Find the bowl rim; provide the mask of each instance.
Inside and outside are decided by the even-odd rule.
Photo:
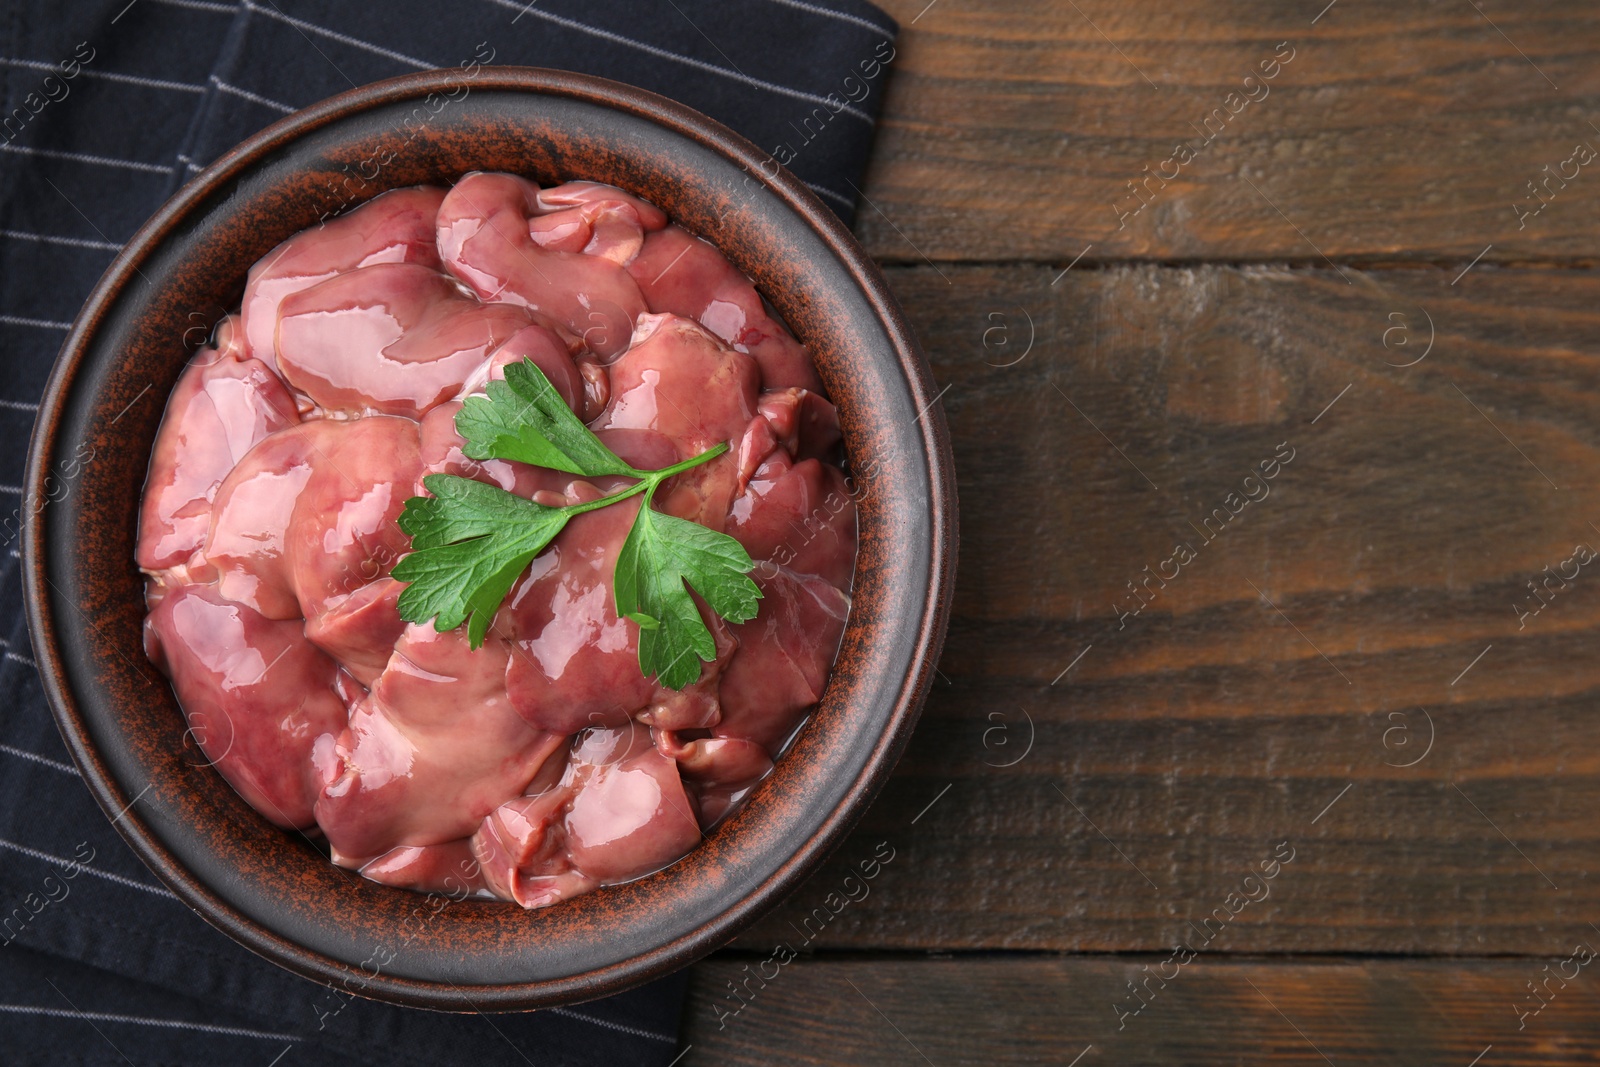
[[[843,840],[887,778],[909,738],[925,700],[947,629],[957,545],[954,467],[948,432],[926,358],[880,270],[837,216],[802,181],[745,138],[689,107],[646,90],[592,75],[534,67],[485,66],[473,78],[473,88],[569,98],[637,116],[694,142],[752,174],[830,248],[892,342],[913,401],[922,412],[917,421],[929,479],[929,590],[921,618],[902,621],[915,632],[905,685],[862,768],[817,829],[755,886],[680,936],[605,966],[553,979],[460,988],[453,983],[365,972],[286,938],[224,900],[172,853],[137,811],[92,743],[68,678],[67,663],[57,635],[46,562],[45,508],[32,509],[22,531],[24,605],[42,686],[63,738],[86,784],[119,833],[163,884],[225,934],[272,962],[321,983],[392,1003],[456,1011],[519,1010],[582,1001],[615,993],[688,964],[723,944],[782,900]],[[25,501],[49,499],[46,486],[66,404],[102,321],[147,259],[197,206],[278,149],[345,117],[459,85],[460,73],[447,68],[378,81],[337,94],[273,123],[232,148],[181,188],[129,239],[103,274],[73,322],[52,369],[36,417],[25,474]]]

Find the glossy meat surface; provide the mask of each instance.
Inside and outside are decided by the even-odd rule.
[[[227,318],[178,379],[156,442],[141,508],[137,561],[148,577],[147,653],[171,680],[190,727],[191,759],[209,762],[269,821],[325,838],[332,861],[387,885],[456,897],[491,896],[537,908],[663,869],[693,848],[759,786],[822,694],[846,622],[856,546],[855,500],[842,468],[838,414],[823,394],[807,354],[731,262],[626,191],[581,181],[544,188],[512,174],[471,174],[449,189],[400,189],[286,241],[251,269],[240,316]],[[643,498],[575,515],[514,583],[479,649],[464,633],[401,619],[394,566],[412,547],[396,520],[430,473],[472,478],[549,507],[592,501],[632,483],[616,475],[592,481],[520,462],[470,459],[454,421],[465,400],[527,358],[602,441],[636,469],[661,469],[726,442],[728,451],[661,484],[653,507],[735,537],[750,553],[763,598],[753,620],[733,626],[700,604],[716,653],[682,691],[665,688],[640,670],[638,624],[616,613],[616,563]]]
[[[418,424],[406,419],[377,416],[345,422],[324,419],[293,426],[260,442],[224,480],[217,493],[205,555],[218,572],[223,594],[274,619],[314,616],[330,601],[386,574],[409,546],[396,521],[420,474]]]
[[[299,620],[273,621],[221,596],[213,587],[183,587],[167,595],[146,620],[146,646],[153,661],[169,675],[187,718],[191,736],[206,756],[251,805],[270,821],[285,827],[310,827],[320,782],[313,754],[345,729],[345,708],[335,688],[338,665],[306,640]]]
[[[416,263],[437,269],[440,265],[432,227],[445,191],[427,186],[388,192],[346,214],[290,237],[250,269],[240,311],[248,354],[275,368],[279,304],[288,296],[344,272],[380,263]]]
[[[430,624],[406,626],[383,672],[350,710],[349,727],[333,747],[336,760],[316,805],[317,821],[339,855],[365,861],[396,846],[433,845],[468,836],[500,802],[523,791],[552,752],[565,744],[566,735],[535,729],[516,713],[506,696],[504,680],[509,650],[497,640],[471,651],[462,632],[437,633]]]
[[[263,362],[246,357],[235,317],[230,317],[217,329],[218,344],[197,351],[175,387],[152,456],[146,491],[143,499],[137,559],[140,566],[151,570],[173,566],[186,560],[204,541],[210,525],[212,500],[221,482],[255,444],[271,433],[300,421],[295,402],[283,383]]]
[[[401,263],[370,266],[343,273],[288,296],[279,304],[278,367],[288,384],[311,399],[325,412],[349,415],[382,414],[419,418],[434,406],[457,396],[465,382],[488,363],[490,353],[533,322],[527,312],[507,304],[485,304],[464,294],[450,277],[424,266]]]
[[[490,889],[527,907],[544,906],[610,882],[623,882],[660,869],[692,848],[701,837],[695,803],[685,789],[674,761],[655,750],[647,729],[630,723],[619,728],[587,730],[574,740],[559,779],[501,805],[474,834],[473,848]]]
[[[628,272],[610,257],[542,247],[533,237],[529,227],[541,210],[535,183],[506,174],[472,174],[461,180],[444,200],[437,219],[438,247],[446,269],[485,301],[510,303],[545,313],[569,328],[602,358],[616,355],[626,349],[635,320],[647,310],[644,298]],[[619,200],[607,226],[614,228],[632,214],[632,227],[643,231],[636,210]]]
[[[761,366],[765,386],[770,389],[797,387],[820,392],[821,385],[806,349],[795,340],[786,327],[769,312],[753,284],[712,245],[673,225],[645,236],[640,252],[627,266],[653,311],[670,313],[695,320],[741,352],[751,354]]]
[[[665,436],[677,450],[679,459],[694,456],[723,441],[737,443],[756,413],[761,371],[752,359],[727,347],[697,323],[670,315],[641,316],[631,348],[611,367],[612,405],[595,425],[609,429],[650,429]],[[678,476],[656,498],[660,510],[720,530],[738,486],[738,451],[731,452]]]

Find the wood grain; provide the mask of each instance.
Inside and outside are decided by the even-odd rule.
[[[1575,164],[1537,195],[1550,201],[1540,215],[1521,223],[1513,205],[1540,206],[1528,186],[1569,158],[1579,141],[1600,148],[1600,8],[1575,0],[1520,6],[1503,0],[1421,0],[1383,4],[1207,0],[1119,5],[1102,0],[885,0],[903,28],[857,228],[875,255],[900,261],[1017,260],[1093,260],[1284,260],[1325,266],[1325,260],[1466,262],[1492,244],[1483,261],[1594,260],[1600,245],[1600,175]],[[1149,208],[1119,227],[1119,213],[1136,205],[1126,183],[1157,172],[1184,140],[1203,147],[1187,166],[1163,168],[1173,181],[1151,183]],[[1295,57],[1245,105],[1226,100],[1285,41]],[[1204,128],[1205,118],[1221,106],[1228,121]]]
[[[1600,1054],[1600,986],[1588,967],[1569,983],[1549,980],[1544,1009],[1520,1022],[1515,1009],[1536,1004],[1524,983],[1546,981],[1545,964],[1566,959],[1570,946],[1555,960],[1315,960],[1277,961],[1195,958],[1164,987],[1150,980],[1147,1006],[1120,1026],[1116,1006],[1136,1003],[1126,984],[1140,981],[1166,957],[972,958],[906,960],[802,960],[787,964],[764,989],[757,979],[743,987],[743,1009],[726,984],[746,982],[755,961],[723,957],[697,969],[685,1025],[685,1067],[860,1065],[1044,1064],[1085,1067],[1103,1064],[1302,1065],[1309,1067],[1366,1062],[1496,1066],[1593,1063]]]
[[[1551,953],[1600,912],[1600,659],[1600,562],[1584,568],[1537,613],[1527,584],[1586,544],[1600,548],[1600,273],[1479,267],[1454,282],[1455,271],[1126,266],[1058,273],[1042,267],[898,268],[890,277],[927,343],[956,444],[963,536],[954,621],[935,692],[898,773],[857,831],[813,880],[737,944],[763,952],[782,939],[812,948],[1158,951],[1216,910],[1282,841],[1296,852],[1262,899],[1230,921],[1210,949],[1224,952]],[[805,925],[882,841],[894,854],[858,901]],[[1137,616],[1128,583],[1169,564],[1179,543],[1195,555]],[[1295,451],[1258,500],[1227,511],[1229,495],[1264,491],[1247,476],[1286,445]]]
[[[685,1064],[1223,1063],[1590,1063],[1600,1055],[1600,990],[1587,969],[1519,1031],[1518,1008],[1578,942],[1600,945],[1600,666],[1600,568],[1574,551],[1600,538],[1600,179],[1574,146],[1600,146],[1600,10],[1577,2],[1151,3],[884,0],[903,28],[856,232],[883,262],[929,350],[955,440],[964,534],[954,618],[938,685],[909,751],[880,800],[825,868],[725,953],[695,969]],[[1118,1004],[1181,943],[1199,955],[1119,1030]],[[1168,165],[1180,140],[1196,148],[1175,177],[1129,185]],[[1293,49],[1264,89],[1244,76]],[[1258,465],[1293,449],[1267,483]]]

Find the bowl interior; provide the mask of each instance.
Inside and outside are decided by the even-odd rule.
[[[473,80],[453,71],[410,76],[343,94],[266,130],[204,172],[140,232],[105,276],[70,334],[41,410],[28,472],[30,491],[53,502],[32,517],[24,538],[31,621],[45,685],[69,745],[103,807],[128,811],[116,824],[160,877],[211,921],[256,951],[308,976],[392,1001],[444,1008],[528,1008],[604,995],[667,971],[722,943],[796,882],[837,842],[887,773],[911,729],[942,637],[955,529],[948,447],[923,362],[880,277],[832,214],[754,147],[697,114],[638,90],[559,72],[486,68]],[[833,679],[810,723],[745,808],[681,861],[654,875],[531,913],[508,903],[433,899],[368,882],[334,867],[305,840],[272,827],[247,806],[197,751],[165,679],[143,656],[143,591],[133,559],[139,496],[165,401],[189,352],[239,299],[248,267],[287,236],[388,189],[423,183],[447,184],[473,170],[509,170],[545,183],[581,178],[614,184],[648,199],[726,252],[809,346],[840,415],[855,477],[861,539],[853,607]]]

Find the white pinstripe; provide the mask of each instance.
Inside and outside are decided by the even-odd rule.
[[[31,403],[0,399],[0,408],[27,411],[37,411],[39,406],[37,403]]]
[[[210,2],[203,0],[150,0],[153,2],[172,7],[216,13],[229,14],[236,14],[239,9],[234,5]]]
[[[37,669],[37,663],[32,659],[14,651],[7,650],[3,654],[4,659],[23,664],[32,668]]]
[[[810,182],[804,182],[807,187],[819,195],[833,200],[852,210],[855,206],[854,201],[837,192],[820,185]]]
[[[25,317],[0,314],[0,324],[32,327],[50,329],[67,330],[71,328],[71,323]]]
[[[271,6],[263,6],[250,0],[241,0],[245,10],[272,18],[306,32],[314,33],[332,40],[423,69],[433,69],[439,64],[424,61],[288,15]]]
[[[857,25],[881,34],[887,39],[893,40],[894,34],[885,27],[858,16],[798,0],[768,0],[768,2],[801,10]]]
[[[0,230],[0,237],[44,243],[57,244],[67,246],[120,251],[122,246],[111,242],[81,238],[31,233],[22,231]]]
[[[595,1026],[665,1043],[677,1045],[676,1037],[662,1035],[640,1028],[597,1018],[565,1008],[558,1007],[549,1009],[550,1013],[587,1022]]]
[[[293,114],[297,109],[223,81],[214,75],[209,78],[210,83],[220,91],[281,112],[285,114]]]
[[[0,744],[0,752],[4,752],[16,757],[32,761],[73,776],[79,776],[77,769],[71,765],[34,753],[8,745]]]
[[[8,144],[0,144],[0,150],[45,158],[58,159],[167,175],[170,174],[170,168],[156,164],[137,161],[125,160],[90,154],[33,148]]]
[[[0,848],[6,848],[59,867],[74,867],[84,873],[156,895],[174,899],[178,899],[166,889],[88,866],[76,860],[68,860],[0,838]]]
[[[825,97],[749,76],[733,70],[677,53],[609,31],[518,3],[514,0],[487,0],[495,5],[531,15],[542,20],[644,52],[651,55],[719,75],[773,93],[832,108],[831,104]],[[868,114],[847,104],[840,112],[849,114],[871,125],[873,121]]]
[[[87,77],[157,88],[195,93],[204,93],[204,85],[166,80],[122,73],[81,68],[77,76]],[[59,73],[58,65],[40,61],[4,58],[0,56],[0,65]]]
[[[302,1041],[298,1035],[267,1032],[244,1028],[166,1019],[160,1019],[109,1013],[89,1012],[78,1010],[57,1009],[25,1005],[0,1004],[0,1013],[35,1015],[60,1018],[80,1018],[86,1020],[151,1026],[173,1029],[180,1029],[270,1040]]]

